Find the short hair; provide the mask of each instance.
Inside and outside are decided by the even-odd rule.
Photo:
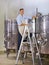
[[[22,7],[20,10],[19,8],[19,11],[24,10]]]

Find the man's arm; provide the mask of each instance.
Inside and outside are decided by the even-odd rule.
[[[20,19],[16,19],[18,24],[18,26],[24,26],[28,24],[23,23],[22,24]]]

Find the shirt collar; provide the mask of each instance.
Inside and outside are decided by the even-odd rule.
[[[19,15],[23,17],[25,15],[22,16],[20,13]]]

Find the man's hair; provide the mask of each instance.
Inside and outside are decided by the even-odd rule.
[[[22,7],[20,10],[19,8],[19,11],[24,10]]]

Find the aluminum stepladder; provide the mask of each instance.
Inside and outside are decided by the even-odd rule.
[[[26,32],[27,29],[29,41],[30,45],[31,53],[32,53],[32,57],[33,65],[35,65],[34,56],[34,48],[32,44],[34,44],[35,42],[37,50],[39,54],[40,65],[42,65],[42,64],[39,51],[37,43],[35,36],[35,34],[34,32],[32,38],[33,42],[31,41],[29,27],[28,29],[28,25],[25,25],[24,32],[22,38],[20,47],[18,53],[16,60],[16,61],[15,65],[19,64],[18,63],[19,56],[21,52],[21,49],[23,45],[23,42]]]
[[[20,47],[18,53],[16,60],[16,61],[15,65],[19,64],[18,63],[19,56],[21,51],[22,45],[23,47],[23,42],[26,32],[27,29],[29,41],[32,54],[33,65],[35,65],[34,62],[33,50],[32,43],[30,37],[30,33],[28,27],[28,25],[25,25],[24,32],[22,38]]]

